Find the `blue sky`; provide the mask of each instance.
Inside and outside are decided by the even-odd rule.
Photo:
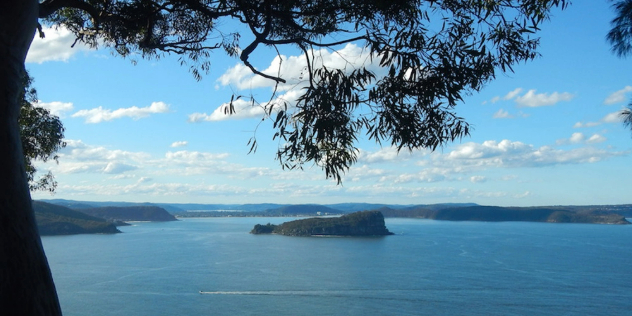
[[[620,59],[613,55],[605,39],[613,14],[608,1],[575,1],[566,11],[556,10],[551,20],[541,27],[541,58],[514,67],[515,73],[501,74],[480,92],[467,97],[457,110],[474,128],[471,137],[449,144],[433,153],[426,150],[397,153],[394,149],[361,140],[359,162],[344,176],[342,186],[327,178],[318,166],[306,165],[303,171],[283,171],[274,157],[279,143],[272,140],[271,122],[262,121],[261,109],[238,103],[237,114],[229,118],[220,114],[233,93],[256,96],[260,100],[266,100],[272,91],[269,82],[252,76],[235,58],[226,57],[221,51],[213,53],[211,71],[199,82],[171,55],[157,60],[138,60],[134,66],[130,60],[112,55],[107,49],[93,50],[78,45],[70,49],[74,38],[65,30],[46,30],[46,39],[35,38],[26,65],[35,82],[41,106],[48,108],[61,117],[66,129],[67,147],[59,152],[59,163],[39,164],[40,170],[52,170],[59,183],[56,194],[32,192],[34,199],[53,198],[102,201],[197,203],[328,203],[351,202],[414,204],[465,202],[504,206],[614,204],[632,203],[630,195],[632,132],[624,128],[616,114],[632,99],[632,60]],[[301,60],[295,50],[283,51],[283,75],[296,81],[300,78]],[[323,59],[332,64],[339,62],[338,56],[365,58],[360,47],[346,45],[336,54],[322,52]],[[259,70],[273,69],[274,52],[262,51],[253,56],[253,63]],[[257,153],[248,155],[247,141],[255,134],[259,145]],[[281,94],[290,101],[298,91],[283,86]]]

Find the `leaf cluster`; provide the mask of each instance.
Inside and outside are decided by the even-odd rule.
[[[20,98],[21,106],[18,120],[23,151],[25,162],[25,168],[31,190],[44,190],[53,193],[57,185],[53,175],[50,171],[39,178],[35,179],[37,169],[34,164],[35,159],[45,162],[51,159],[58,162],[59,156],[55,153],[67,145],[63,140],[65,130],[61,121],[57,116],[51,114],[49,110],[32,105],[37,102],[37,93],[35,89],[31,87],[33,79],[26,74],[23,78],[23,88]]]
[[[400,150],[426,148],[433,150],[469,134],[470,128],[465,119],[457,115],[455,107],[468,94],[479,90],[496,76],[496,71],[512,71],[512,66],[537,57],[538,38],[536,34],[542,22],[548,19],[552,8],[567,6],[567,0],[260,0],[46,0],[40,4],[40,15],[45,23],[64,26],[75,33],[79,41],[112,47],[116,53],[125,56],[139,55],[145,58],[158,58],[165,54],[177,54],[197,78],[210,69],[210,51],[221,49],[231,56],[238,57],[253,73],[282,84],[288,81],[281,76],[262,73],[251,64],[250,57],[262,45],[279,51],[284,46],[292,46],[301,50],[307,62],[301,95],[294,104],[279,101],[268,104],[266,113],[276,131],[274,138],[279,140],[278,160],[285,169],[301,168],[307,162],[323,167],[325,174],[340,183],[343,175],[358,158],[357,141],[361,133],[380,144],[386,143]],[[360,65],[350,62],[338,69],[321,63],[318,53],[321,49],[333,51],[346,43],[353,43],[368,50],[370,59]],[[241,43],[242,34],[224,30],[225,22],[237,22],[249,31],[248,41]],[[251,150],[256,150],[256,140],[252,139]],[[375,62],[385,74],[375,70]]]
[[[619,57],[626,57],[632,54],[632,0],[620,0],[614,2],[612,6],[617,16],[611,21],[611,28],[606,37],[612,47],[612,51]],[[622,110],[619,114],[623,120],[624,126],[632,129],[632,102],[630,102],[627,108]]]

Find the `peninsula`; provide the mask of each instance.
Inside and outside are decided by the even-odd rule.
[[[385,227],[384,217],[380,211],[361,211],[337,217],[323,218],[311,218],[292,221],[277,225],[270,224],[264,225],[257,224],[250,233],[255,234],[277,234],[289,236],[381,236],[393,234]]]
[[[33,206],[35,214],[38,230],[41,236],[54,235],[91,234],[108,234],[121,233],[114,224],[110,223],[103,219],[95,217],[61,206],[37,201],[33,201]]]

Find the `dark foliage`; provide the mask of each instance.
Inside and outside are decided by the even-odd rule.
[[[54,192],[57,185],[53,175],[50,171],[36,180],[35,177],[37,170],[34,164],[35,159],[45,162],[51,159],[58,162],[58,156],[56,152],[65,147],[66,143],[63,140],[65,130],[61,121],[57,116],[53,115],[46,109],[34,106],[33,103],[37,102],[37,92],[32,86],[33,78],[25,74],[23,81],[23,90],[20,96],[20,113],[18,121],[20,128],[20,133],[23,151],[25,158],[25,166],[30,188],[32,190],[44,190]]]
[[[620,57],[626,57],[632,54],[632,0],[618,0],[620,1],[615,1],[612,7],[615,10],[616,16],[611,23],[612,28],[607,35],[607,39],[612,46],[612,51]],[[621,111],[620,115],[623,119],[624,126],[628,128],[632,129],[632,101],[628,106],[628,108]]]
[[[512,65],[536,58],[539,40],[536,34],[542,22],[548,19],[553,8],[567,6],[566,0],[519,0],[480,1],[442,0],[361,1],[347,0],[275,0],[253,1],[231,0],[136,0],[120,1],[98,0],[45,0],[39,5],[43,23],[64,26],[76,34],[78,40],[93,46],[106,45],[119,55],[158,59],[166,54],[177,54],[197,78],[210,69],[210,53],[217,49],[237,58],[254,73],[281,85],[289,81],[281,75],[263,74],[251,64],[250,57],[263,45],[280,52],[283,46],[299,47],[308,63],[297,86],[302,88],[302,94],[293,105],[277,99],[277,88],[267,103],[252,99],[253,106],[263,106],[276,131],[273,138],[280,140],[277,158],[284,169],[302,168],[305,163],[316,164],[339,183],[343,174],[358,159],[357,138],[364,133],[369,139],[394,146],[399,150],[424,148],[435,149],[469,134],[469,124],[453,110],[464,96],[480,89],[496,76],[496,71],[512,71]],[[318,55],[320,48],[332,51],[347,43],[354,43],[367,50],[369,58],[361,65],[347,64],[339,68],[323,67]],[[249,30],[248,42],[243,43],[241,34],[222,29],[227,22],[238,22]],[[378,74],[368,64],[375,60],[387,75]],[[256,139],[252,138],[250,150],[256,150]],[[225,113],[235,113],[231,102]]]

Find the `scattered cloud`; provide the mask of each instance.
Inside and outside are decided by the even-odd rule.
[[[188,145],[188,142],[186,141],[175,141],[177,142],[173,142],[170,146],[170,147],[175,148],[180,147],[184,147]]]
[[[580,143],[585,140],[585,136],[581,133],[573,133],[569,140],[571,142],[569,143],[577,144],[575,143]]]
[[[523,91],[523,88],[516,88],[502,97],[498,96],[493,97],[490,101],[491,103],[495,103],[501,100],[507,101],[513,99],[518,107],[530,107],[551,106],[563,101],[569,101],[575,98],[573,94],[566,92],[560,93],[556,92],[549,94],[545,93],[537,94],[535,89],[531,89],[524,94],[520,96]],[[501,109],[494,116],[494,118],[508,118],[510,117],[508,112]]]
[[[511,118],[515,117],[513,115],[509,114],[509,112],[502,109],[499,109],[495,114],[494,112],[493,118],[498,119]]]
[[[560,139],[556,141],[557,145],[580,144],[595,144],[605,142],[607,139],[603,136],[598,134],[594,134],[588,138],[582,133],[577,132],[572,134],[570,138],[566,139]]]
[[[487,178],[484,176],[473,176],[469,178],[472,183],[482,183],[487,181]]]
[[[507,140],[497,141],[489,140],[480,144],[471,142],[459,146],[444,156],[433,160],[435,166],[442,165],[448,168],[452,162],[454,170],[463,172],[491,168],[529,168],[571,164],[593,163],[617,156],[627,155],[627,152],[617,152],[591,147],[581,147],[568,150],[556,149],[549,146],[537,147],[520,142],[514,142]],[[576,140],[584,136],[575,136]]]
[[[178,151],[176,152],[168,152],[164,155],[166,159],[174,162],[185,163],[190,163],[196,161],[205,161],[223,159],[227,158],[230,154],[224,153],[217,154],[194,151]]]
[[[150,106],[141,108],[134,106],[127,108],[120,108],[116,110],[105,109],[100,106],[96,108],[88,110],[81,110],[73,114],[72,117],[84,117],[86,123],[99,123],[125,117],[129,117],[135,120],[149,116],[150,114],[161,113],[165,113],[169,111],[169,106],[162,102],[153,102]]]
[[[90,48],[79,42],[73,47],[72,46],[76,38],[72,32],[63,27],[52,28],[46,27],[42,27],[46,38],[41,38],[36,35],[31,45],[26,58],[26,63],[41,63],[49,61],[67,61],[76,53],[89,50]]]
[[[535,94],[536,90],[532,89],[525,94],[521,96],[517,96],[515,99],[516,104],[520,107],[532,107],[551,106],[563,101],[569,101],[573,99],[574,95],[570,93],[566,92],[561,93],[555,92],[551,94],[542,93],[540,94]]]
[[[596,122],[578,122],[573,125],[573,128],[585,128],[598,126],[605,123],[613,123],[618,124],[624,121],[621,115],[621,110],[618,111],[609,113],[603,117],[603,118]]]
[[[287,82],[278,84],[274,81],[252,73],[250,69],[242,64],[238,64],[226,71],[217,81],[222,86],[232,86],[239,90],[246,90],[269,87],[285,93],[272,100],[264,102],[246,98],[237,99],[232,102],[235,113],[230,115],[226,114],[229,103],[223,103],[211,113],[197,112],[189,115],[188,122],[218,121],[231,119],[260,118],[270,111],[270,107],[281,106],[286,106],[291,110],[295,105],[296,101],[303,93],[303,87],[308,83],[307,72],[307,60],[305,55],[289,56],[281,55],[274,58],[266,69],[260,71],[271,76],[283,78]],[[362,66],[371,71],[378,77],[383,76],[386,72],[379,64],[379,59],[371,56],[369,50],[353,44],[348,44],[337,52],[324,49],[310,51],[310,58],[315,69],[324,66],[350,72]]]
[[[64,117],[64,112],[70,111],[73,110],[73,103],[65,102],[53,101],[55,102],[40,102],[34,103],[35,106],[43,108],[48,110],[52,114],[62,118]]]
[[[594,127],[602,124],[600,123],[602,122],[589,122],[583,123],[585,122],[576,122],[573,126],[573,128],[583,128]]]
[[[348,44],[340,50],[335,51],[331,51],[324,49],[310,51],[310,57],[314,64],[314,68],[319,68],[323,66],[351,71],[356,69],[362,65],[377,74],[385,72],[379,65],[379,59],[371,57],[369,50],[358,46],[354,44]],[[290,90],[300,86],[307,81],[307,60],[304,54],[296,56],[289,56],[281,55],[275,57],[267,68],[259,71],[265,74],[285,79],[286,83],[279,84],[276,88],[280,91]],[[263,76],[254,75],[250,69],[242,64],[239,64],[227,70],[217,81],[224,86],[230,85],[235,87],[240,90],[254,89],[264,87],[275,87],[276,83],[272,80],[261,77]]]
[[[591,144],[601,143],[606,141],[607,140],[604,136],[597,134],[595,134],[586,140],[586,143]]]
[[[532,195],[530,191],[525,191],[524,193],[520,194],[518,194],[514,195],[514,198],[519,199],[525,198],[530,196]]]
[[[521,88],[517,88],[507,93],[503,98],[503,100],[509,100],[514,99],[517,95],[523,91],[523,89]]]
[[[296,101],[300,96],[302,92],[298,90],[293,90],[287,92],[284,94],[269,102],[261,103],[252,102],[252,100],[240,99],[233,102],[234,114],[227,114],[228,112],[229,103],[225,103],[221,105],[210,114],[204,113],[196,113],[190,114],[187,121],[190,123],[196,123],[206,121],[218,121],[236,119],[258,118],[262,118],[269,112],[270,107],[275,107],[280,108],[286,105],[288,110],[293,109]],[[271,112],[276,114],[276,109]]]
[[[619,103],[626,101],[626,95],[627,93],[632,92],[632,86],[626,86],[626,87],[611,94],[605,99],[603,103],[607,105],[609,105]]]
[[[109,162],[105,167],[103,170],[103,173],[112,174],[120,174],[125,172],[128,171],[137,169],[137,167],[135,166],[122,163],[114,162]]]
[[[358,161],[362,163],[374,163],[389,162],[405,160],[412,158],[414,156],[421,156],[426,155],[430,151],[423,150],[417,151],[412,153],[408,151],[398,151],[396,147],[391,146],[389,147],[384,147],[377,151],[373,152],[361,150],[358,155]]]

